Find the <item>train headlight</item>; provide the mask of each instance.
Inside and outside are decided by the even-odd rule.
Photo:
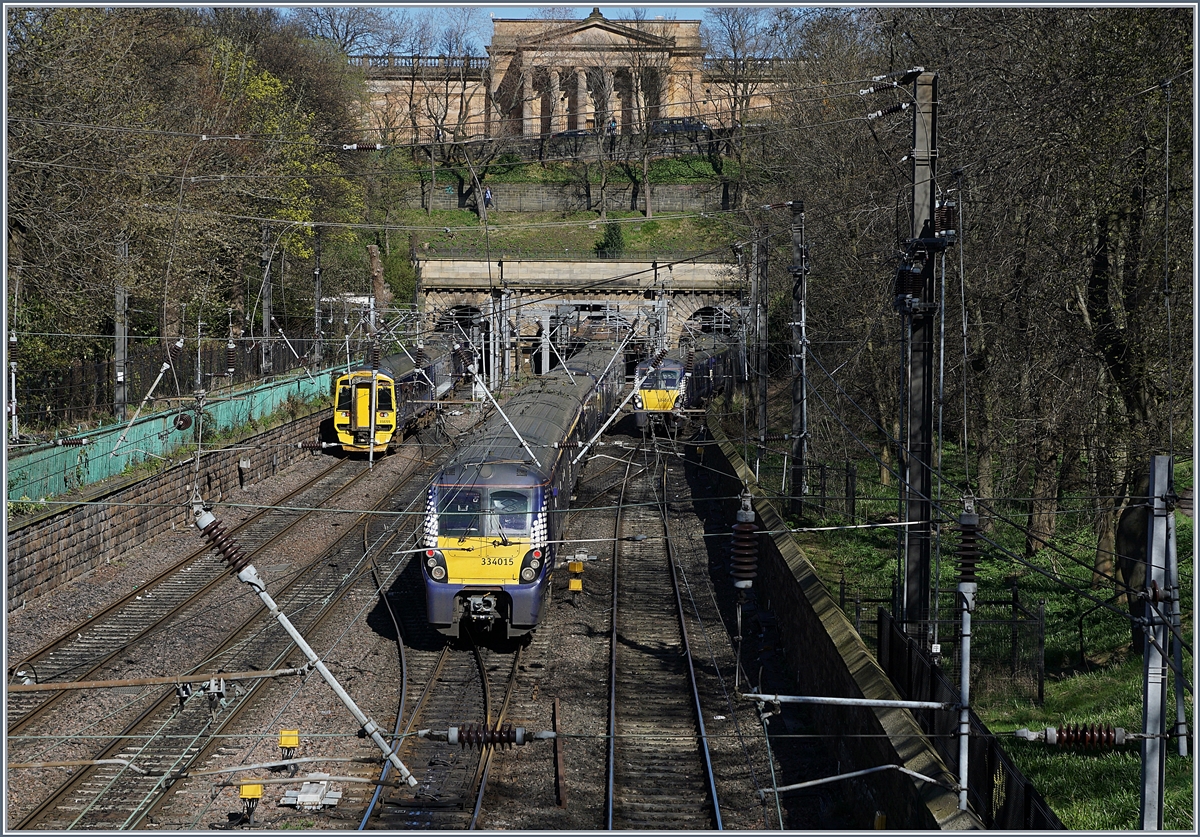
[[[640,394],[635,394],[633,398],[634,405],[636,409],[643,409],[643,403]]]
[[[423,560],[426,571],[433,581],[443,581],[447,579],[448,572],[444,556],[439,550],[431,549],[426,549],[423,556]]]
[[[546,557],[542,549],[536,548],[526,553],[522,561],[521,568],[519,576],[521,583],[529,583],[534,581],[539,575]]]

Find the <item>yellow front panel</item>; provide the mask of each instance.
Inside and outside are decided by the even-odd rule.
[[[662,411],[669,411],[673,409],[678,395],[678,390],[674,389],[652,390],[642,389],[640,393],[645,410],[653,412]]]
[[[469,537],[461,541],[455,536],[438,538],[438,549],[442,550],[447,563],[447,582],[457,584],[517,584],[522,560],[530,548],[527,540],[509,539],[509,546],[494,545],[495,537]]]

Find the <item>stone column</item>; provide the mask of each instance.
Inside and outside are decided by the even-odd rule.
[[[578,68],[574,70],[576,77],[576,94],[575,123],[574,127],[578,129],[587,129],[587,83],[586,70]]]
[[[606,126],[611,119],[618,117],[615,99],[615,92],[614,73],[610,70],[604,70],[604,115],[603,120]]]
[[[556,69],[550,69],[549,76],[550,120],[550,128],[551,134],[565,129],[565,121],[567,106],[561,99],[560,71]]]
[[[522,119],[521,136],[527,136],[536,133],[533,123],[531,72],[527,69],[521,71],[520,84],[520,92]]]

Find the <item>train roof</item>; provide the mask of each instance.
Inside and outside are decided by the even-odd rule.
[[[501,405],[504,413],[537,458],[537,464],[531,461],[529,454],[503,416],[497,413],[490,417],[482,430],[476,432],[471,442],[451,458],[443,472],[443,481],[461,484],[483,478],[494,484],[496,477],[487,477],[480,472],[484,464],[490,465],[494,474],[508,474],[520,482],[541,482],[548,478],[550,465],[559,452],[555,446],[564,439],[596,388],[598,379],[616,352],[616,347],[608,344],[597,344],[586,348],[566,361],[574,380],[560,367],[536,379]],[[619,361],[611,366],[623,376],[623,368]],[[520,471],[526,471],[528,476],[522,477]]]
[[[401,377],[413,371],[415,367],[413,360],[422,349],[432,362],[454,350],[455,343],[449,336],[435,334],[423,341],[419,346],[415,344],[407,346],[399,351],[381,358],[378,369],[380,373],[393,378]],[[371,372],[373,368],[368,359],[367,360],[349,369],[350,372]]]

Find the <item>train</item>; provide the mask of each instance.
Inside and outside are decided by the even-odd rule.
[[[596,433],[615,408],[626,375],[623,354],[616,342],[589,342],[562,365],[547,372],[515,394],[489,418],[480,432],[451,458],[431,483],[425,512],[422,568],[428,623],[444,636],[457,637],[467,624],[515,638],[530,633],[539,622],[558,555],[561,529],[582,463],[577,461],[580,448]]]
[[[653,422],[674,428],[686,419],[685,411],[700,409],[718,388],[724,387],[733,374],[736,355],[729,340],[714,334],[703,334],[684,343],[678,348],[644,360],[637,365],[635,375],[640,384],[633,400],[636,426],[644,430]]]
[[[463,373],[462,355],[449,335],[435,334],[416,346],[357,366],[335,375],[332,384],[334,397],[332,432],[344,453],[386,454],[403,436],[405,432],[427,421],[434,413],[435,402],[447,396]]]

